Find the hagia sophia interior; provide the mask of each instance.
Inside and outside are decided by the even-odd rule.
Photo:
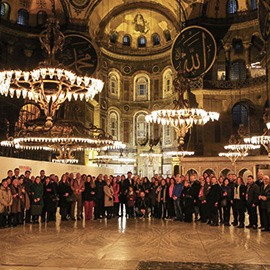
[[[108,169],[115,175],[126,174],[129,170],[135,175],[151,177],[156,174],[166,177],[175,174],[195,174],[200,177],[204,172],[226,177],[230,172],[241,176],[246,180],[248,174],[256,175],[258,171],[269,173],[270,137],[259,143],[260,147],[235,156],[227,154],[234,152],[223,148],[229,144],[243,144],[243,138],[268,135],[267,125],[270,121],[269,76],[269,22],[270,0],[86,0],[0,0],[0,140],[9,142],[17,138],[27,138],[37,131],[39,135],[69,138],[71,133],[83,130],[84,135],[98,133],[100,137],[94,138],[94,145],[101,137],[107,145],[110,140],[120,142],[126,147],[117,149],[77,146],[84,151],[75,151],[71,154],[72,146],[65,150],[68,154],[62,161],[76,161],[78,165],[97,167],[100,171]],[[67,226],[46,229],[48,238],[43,237],[37,228],[24,230],[40,236],[38,244],[30,237],[25,239],[31,245],[14,245],[13,253],[19,254],[15,263],[10,252],[0,260],[0,269],[106,269],[269,269],[269,256],[266,252],[269,248],[269,239],[243,232],[229,233],[220,227],[218,232],[190,230],[187,226],[181,229],[186,235],[182,239],[177,228],[163,225],[164,232],[156,222],[152,227],[146,222],[138,227],[136,221],[129,227],[120,221],[110,224],[96,224],[85,228],[75,224],[73,229]],[[176,68],[173,62],[178,57],[173,52],[180,34],[185,32],[183,39],[190,35],[195,26],[203,33],[200,40],[204,42],[206,32],[212,43],[213,57],[208,69],[196,76],[183,79],[188,90],[182,96],[184,102],[188,102],[189,108],[200,109],[220,114],[218,121],[209,121],[203,125],[194,125],[180,138],[174,126],[147,122],[146,116],[157,110],[173,110],[179,95],[175,86],[181,70]],[[81,80],[85,81],[87,76],[101,81],[103,86],[98,93],[84,99],[84,92],[79,92],[65,96],[60,92],[56,95],[47,94],[47,98],[37,101],[34,92],[24,90],[28,76],[35,76],[31,72],[47,59],[75,73],[77,81],[68,73],[67,78],[81,87]],[[46,151],[52,145],[34,149],[30,147],[17,148],[10,144],[0,145],[0,156],[40,161],[60,161],[55,150]],[[179,261],[179,253],[175,248],[178,244],[185,262],[222,263],[249,263],[250,267],[201,268],[197,265],[173,266],[155,264],[137,268],[137,261]],[[211,52],[210,43],[203,43],[190,51],[192,62],[185,63],[183,72],[195,72],[201,68],[201,49]],[[24,76],[24,81],[17,90],[4,90],[10,69],[15,71],[10,76],[15,80]],[[191,156],[170,156],[166,153],[178,150],[194,152]],[[54,19],[54,25],[50,33],[46,31],[50,18]],[[14,229],[14,236],[17,240],[24,235]],[[60,102],[52,109],[55,98]],[[42,84],[42,69],[38,76]],[[47,92],[56,90],[50,85]],[[158,248],[158,252],[154,254],[152,247]],[[66,81],[58,84],[65,88]],[[8,168],[1,168],[5,175]],[[233,251],[224,253],[222,248]],[[49,68],[46,77],[51,77]],[[7,242],[9,234],[3,236]],[[26,71],[16,75],[18,70]],[[89,248],[89,242],[96,244]],[[39,36],[44,32],[43,41]],[[43,137],[40,142],[47,143]],[[58,78],[65,78],[57,73]],[[86,142],[85,138],[79,142]]]

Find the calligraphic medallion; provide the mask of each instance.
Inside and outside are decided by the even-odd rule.
[[[267,41],[269,40],[270,32],[270,0],[259,0],[258,16],[259,20],[260,29],[261,35],[265,41]]]
[[[62,54],[61,55],[61,61],[66,67],[83,76],[85,75],[90,76],[94,73],[97,67],[98,63],[98,59],[96,50],[93,45],[91,41],[86,37],[82,35],[76,34],[70,34],[65,36],[65,42]]]
[[[177,71],[181,69],[185,71],[184,74],[185,77],[191,79],[195,79],[204,74],[207,73],[214,63],[216,56],[217,48],[215,40],[211,33],[206,29],[202,27],[198,26],[189,26],[181,31],[175,40],[172,47],[171,56],[171,61],[174,68]]]
[[[91,0],[70,0],[71,4],[75,7],[79,9],[81,9],[85,8],[89,5],[90,1]]]

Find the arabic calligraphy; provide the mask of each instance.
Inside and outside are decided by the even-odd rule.
[[[212,66],[215,60],[216,52],[216,44],[214,39],[211,33],[207,30],[199,26],[191,26],[184,29],[178,36],[175,41],[173,45],[171,57],[172,63],[176,71],[181,69],[185,71],[185,77],[192,78],[192,79],[200,76],[208,71]]]
[[[261,35],[265,41],[268,41],[270,34],[270,1],[268,0],[260,0],[259,3],[259,19]]]
[[[95,49],[89,40],[83,36],[74,34],[66,36],[64,48],[61,56],[63,64],[72,70],[79,74],[83,75],[87,75],[89,76],[93,74],[97,66],[98,59],[97,58],[97,54]]]

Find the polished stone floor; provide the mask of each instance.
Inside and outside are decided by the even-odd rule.
[[[233,227],[211,227],[205,224],[195,223],[189,224],[178,222],[153,219],[147,220],[119,218],[110,220],[86,221],[67,221],[60,223],[58,216],[56,223],[40,224],[30,224],[13,228],[0,229],[0,269],[19,270],[28,270],[35,269],[48,270],[65,269],[70,270],[81,269],[124,269],[128,270],[165,269],[183,270],[190,269],[239,269],[270,270],[270,233],[258,230],[240,229]]]

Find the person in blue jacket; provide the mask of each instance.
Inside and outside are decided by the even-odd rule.
[[[182,211],[180,203],[180,199],[182,192],[183,188],[183,184],[181,183],[181,179],[178,175],[175,180],[176,180],[176,183],[173,189],[173,192],[172,197],[174,202],[174,206],[176,217],[175,221],[182,221],[183,219]]]

